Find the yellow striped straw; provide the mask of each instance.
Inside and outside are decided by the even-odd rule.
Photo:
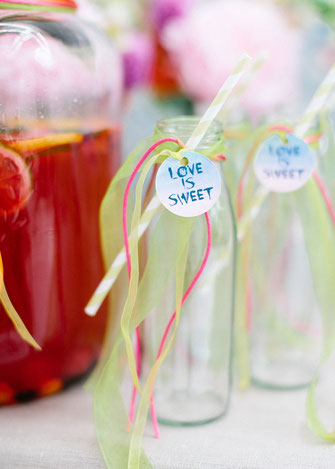
[[[303,138],[310,129],[314,123],[318,115],[327,107],[329,95],[330,95],[332,91],[335,84],[335,64],[334,64],[317,90],[312,99],[306,111],[298,124],[295,129],[295,133],[298,137]]]
[[[257,74],[262,68],[266,62],[268,58],[268,54],[264,51],[263,51],[257,55],[250,65],[248,71],[241,80],[239,84],[235,89],[233,99],[230,100],[229,105],[224,107],[220,112],[218,116],[219,120],[223,121],[232,113],[233,109],[237,106],[236,102],[247,90],[252,82],[254,78]]]
[[[269,193],[269,189],[261,185],[257,189],[255,194],[251,200],[245,212],[245,215],[242,216],[238,223],[238,231],[237,235],[238,241],[241,241],[244,237],[246,231],[251,221],[256,218],[264,201]]]
[[[95,316],[98,310],[110,291],[123,267],[126,263],[126,255],[124,247],[123,248],[116,257],[92,296],[85,308],[85,313],[90,316]],[[148,227],[152,219],[161,207],[161,204],[156,194],[151,200],[141,217],[138,229],[138,238],[140,239]],[[134,236],[134,233],[131,233],[130,238]]]
[[[321,112],[327,108],[329,98],[335,85],[335,62],[334,64],[314,94],[305,112],[297,125],[296,125],[294,134],[300,138],[304,138],[314,124],[317,117]],[[255,196],[251,200],[247,209],[238,224],[238,240],[244,239],[243,238],[247,228],[258,213],[269,192],[265,187],[261,186],[256,192]]]
[[[244,53],[240,58],[229,76],[227,77],[218,93],[203,116],[200,120],[196,128],[186,143],[187,149],[195,149],[199,144],[205,135],[211,124],[221,111],[227,100],[245,72],[252,59]],[[111,289],[126,262],[126,257],[124,247],[117,256],[101,281],[85,308],[85,313],[90,316],[95,316],[101,305]],[[141,237],[149,226],[150,222],[161,206],[158,196],[154,195],[143,214],[141,218],[137,237]],[[130,237],[134,236],[134,233],[131,233]]]
[[[247,54],[243,54],[240,58],[237,64],[231,73],[227,78],[216,96],[200,120],[196,128],[186,143],[186,148],[195,149],[199,144],[214,120],[219,114],[231,93],[238,83],[245,72],[250,63],[251,59]]]

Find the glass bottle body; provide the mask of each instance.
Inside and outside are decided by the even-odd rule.
[[[278,389],[291,389],[305,387],[311,382],[321,358],[323,342],[322,320],[306,238],[306,231],[313,228],[303,222],[301,210],[308,210],[308,207],[298,206],[295,194],[280,194],[270,193],[253,223],[251,236],[241,246],[243,261],[242,271],[246,272],[245,279],[247,322],[250,336],[251,376],[253,383],[264,387]],[[306,188],[301,188],[301,195]]]
[[[164,423],[174,425],[192,425],[205,423],[216,419],[225,413],[229,400],[231,384],[231,367],[232,323],[234,300],[235,266],[235,225],[228,191],[224,182],[222,168],[218,162],[218,168],[222,178],[222,190],[219,200],[209,213],[212,227],[212,246],[207,265],[194,289],[182,307],[177,333],[173,344],[161,368],[155,384],[154,396],[158,419]],[[159,303],[144,322],[145,346],[145,360],[148,367],[154,362],[164,331],[175,308],[175,279],[166,286]],[[205,215],[197,218],[191,237],[185,276],[184,290],[189,286],[203,258],[207,241],[207,231]],[[157,128],[159,132],[176,136],[186,142],[196,125],[197,118],[182,118],[176,119],[169,119],[159,122]],[[203,143],[197,151],[201,152],[215,146],[222,130],[218,122],[214,127],[213,133],[208,133]]]

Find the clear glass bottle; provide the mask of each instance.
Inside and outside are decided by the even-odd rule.
[[[30,11],[10,11],[10,3],[0,2],[4,9],[0,11],[0,89],[0,249],[4,264],[4,280],[10,298],[21,318],[42,348],[42,352],[37,352],[22,341],[13,328],[4,311],[0,308],[0,403],[23,401],[53,392],[84,374],[97,360],[105,330],[106,320],[106,306],[96,318],[85,317],[83,309],[104,273],[100,245],[98,215],[100,203],[110,181],[120,162],[120,110],[122,77],[119,56],[108,38],[94,28],[82,22],[71,12],[40,11],[38,5],[30,5]],[[2,177],[9,166],[12,172],[7,183]]]
[[[292,389],[305,387],[312,381],[322,356],[324,344],[324,315],[332,311],[333,295],[333,288],[329,286],[327,263],[332,261],[332,250],[327,246],[332,236],[333,228],[322,192],[316,181],[315,171],[303,186],[290,192],[265,192],[264,197],[258,196],[259,203],[252,205],[249,200],[262,189],[251,168],[246,182],[239,187],[240,200],[244,199],[244,205],[240,220],[250,220],[239,234],[240,241],[238,271],[239,310],[244,309],[250,342],[250,368],[252,383],[263,387],[275,389]],[[285,130],[280,138],[276,137],[283,149],[290,144]],[[291,167],[292,160],[288,160],[286,167]]]
[[[323,333],[322,328],[322,320],[305,238],[304,230],[294,195],[272,193],[268,197],[253,224],[251,242],[246,259],[248,274],[248,283],[246,287],[248,294],[248,319],[250,338],[251,370],[251,379],[257,385],[277,389],[292,389],[306,386],[311,382],[321,358]]]
[[[154,397],[157,414],[160,422],[173,425],[191,425],[202,424],[217,419],[225,413],[228,405],[231,387],[232,324],[234,304],[236,235],[235,224],[229,193],[223,179],[224,163],[219,162],[218,168],[222,176],[222,191],[218,202],[209,212],[212,226],[213,242],[208,263],[198,283],[183,307],[176,337],[171,349],[160,370],[155,384]],[[165,328],[175,307],[175,285],[173,279],[161,296],[159,303],[144,321],[144,343],[146,368],[152,366]],[[201,262],[207,238],[207,230],[204,216],[199,216],[191,238],[190,250],[193,254],[188,259],[187,263],[184,289],[188,286]],[[185,144],[197,124],[199,118],[187,117],[181,117],[157,122],[156,134],[180,137]],[[210,154],[222,140],[223,128],[219,122],[214,122],[197,151]]]

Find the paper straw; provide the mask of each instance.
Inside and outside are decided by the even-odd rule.
[[[255,76],[261,69],[265,63],[268,58],[268,54],[263,50],[252,62],[248,70],[248,73],[245,74],[239,85],[235,88],[233,100],[230,100],[229,106],[225,106],[221,111],[218,116],[219,121],[224,121],[227,117],[233,110],[236,105],[236,101],[246,92],[249,87]]]
[[[294,134],[300,138],[304,138],[313,125],[315,120],[322,110],[326,109],[328,102],[328,100],[335,85],[335,64],[334,64],[316,91],[311,100],[311,101],[299,122],[295,127]],[[239,240],[243,239],[246,230],[259,211],[265,199],[270,191],[264,187],[262,185],[252,199],[248,209],[245,212],[238,225],[238,238]]]
[[[213,121],[219,114],[231,93],[238,83],[249,65],[251,59],[247,54],[243,54],[235,67],[223,84],[220,90],[199,122],[196,128],[186,143],[187,148],[194,149],[199,145]]]
[[[303,138],[313,125],[316,118],[322,110],[326,107],[329,96],[332,91],[335,84],[335,64],[334,64],[317,90],[312,99],[306,111],[298,124],[295,129],[295,133],[298,137]]]
[[[126,262],[126,256],[125,249],[124,246],[113,262],[111,266],[98,286],[86,307],[85,308],[85,313],[90,316],[95,316],[98,310],[114,284],[118,276]],[[148,227],[151,221],[161,206],[160,202],[156,194],[151,200],[141,218],[138,233],[139,240]],[[131,233],[130,238],[134,236],[134,233]]]
[[[246,231],[251,222],[258,214],[262,204],[266,198],[269,192],[269,190],[260,184],[248,208],[238,222],[238,230],[237,237],[239,241],[243,239]]]
[[[246,70],[252,58],[244,53],[240,58],[232,72],[227,78],[216,96],[203,116],[200,120],[196,128],[186,144],[187,149],[195,149],[199,144],[214,120],[222,109],[228,98]],[[126,262],[126,256],[124,247],[117,256],[109,269],[93,294],[89,302],[85,308],[85,313],[90,316],[95,316],[98,310],[111,289]],[[138,238],[140,238],[149,226],[150,222],[161,206],[158,196],[154,195],[147,207],[142,216],[138,232]],[[132,232],[130,237],[135,236]]]

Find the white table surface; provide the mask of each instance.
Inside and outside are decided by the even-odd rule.
[[[151,430],[148,426],[148,434],[144,439],[144,447],[154,469],[335,469],[335,447],[317,439],[306,427],[304,410],[305,402],[305,391],[285,392],[278,392],[255,389],[251,388],[243,393],[235,390],[228,415],[219,421],[204,426],[191,428],[174,428],[161,426],[161,440],[156,440],[150,436]],[[60,394],[22,405],[0,408],[0,469],[104,469],[105,466],[96,441],[92,415],[92,397],[80,387],[75,387]]]

